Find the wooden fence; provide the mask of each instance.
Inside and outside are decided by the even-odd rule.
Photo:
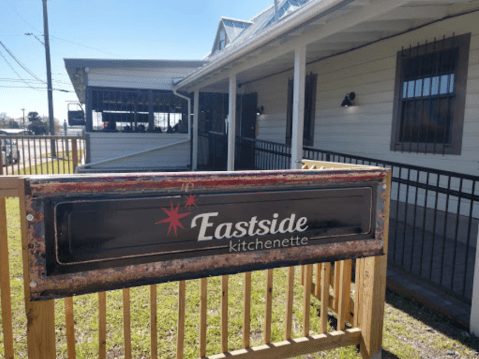
[[[199,280],[200,301],[199,306],[199,330],[197,338],[197,357],[214,359],[227,358],[248,359],[287,358],[342,347],[359,345],[362,358],[373,358],[380,352],[381,348],[386,280],[386,255],[383,256],[303,266],[299,267],[303,291],[301,299],[293,295],[296,267],[287,268],[287,291],[284,306],[284,326],[283,341],[272,343],[272,318],[274,291],[273,277],[276,270],[266,269],[266,280],[264,284],[264,324],[261,332],[263,345],[251,347],[252,337],[251,319],[252,273],[243,273],[243,302],[234,304],[242,309],[242,349],[230,351],[228,291],[229,293],[229,276],[221,276],[220,311],[220,328],[221,351],[217,353],[207,351],[207,330],[210,314],[208,308],[208,286],[211,279],[204,278]],[[5,197],[18,197],[20,202],[20,214],[22,245],[26,245],[27,220],[25,214],[25,196],[22,177],[3,175],[0,179],[0,276],[3,346],[0,341],[0,352],[8,359],[18,356],[23,357],[26,353],[14,353],[14,338],[12,326],[11,280],[9,266],[7,224]],[[25,300],[26,325],[28,358],[55,358],[58,352],[55,330],[55,301],[32,302]],[[10,170],[10,174],[41,174],[40,168],[45,165],[51,170],[68,170],[72,174],[83,149],[72,137],[62,150],[66,154],[71,143],[73,166],[51,166],[52,158],[44,161],[37,156],[29,158],[28,166],[24,165]],[[176,359],[184,359],[185,337],[185,320],[191,313],[186,311],[187,282],[178,282],[178,306],[176,336]],[[158,326],[162,324],[162,318],[158,318],[158,285],[150,285],[149,290],[149,300],[150,358],[159,358]],[[132,333],[130,288],[122,289],[123,328],[115,328],[123,338],[123,348],[115,350],[126,358],[132,358]],[[107,293],[98,293],[98,358],[114,357],[107,341]],[[74,308],[73,298],[65,298],[63,302],[65,314],[64,323],[67,346],[66,358],[76,358],[77,353]],[[313,296],[320,300],[320,331],[313,334],[310,328],[310,304]],[[295,300],[302,300],[302,336],[293,339],[293,324],[299,320],[294,318],[293,304]],[[24,270],[23,278],[25,298],[29,298],[30,283],[27,258],[24,254],[23,262]],[[334,326],[328,325],[332,312],[338,323]],[[384,237],[387,254],[387,222]],[[65,156],[70,159],[70,152]],[[354,268],[354,281],[352,274]]]

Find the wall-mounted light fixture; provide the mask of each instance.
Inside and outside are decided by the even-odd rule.
[[[264,114],[264,106],[260,106],[259,108],[258,106],[256,113],[258,116]]]
[[[341,104],[342,108],[343,107],[353,106],[353,102],[355,98],[355,94],[353,91],[345,96],[345,98]]]

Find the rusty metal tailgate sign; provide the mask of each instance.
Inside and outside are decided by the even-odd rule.
[[[369,167],[361,170],[241,172],[104,176],[68,176],[31,177],[26,180],[26,203],[28,223],[29,257],[32,299],[44,299],[175,280],[181,280],[292,265],[332,261],[383,254],[385,170]]]

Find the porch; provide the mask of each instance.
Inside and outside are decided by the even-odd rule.
[[[392,187],[389,244],[389,263],[399,268],[409,275],[420,278],[434,288],[436,287],[467,304],[461,311],[470,310],[477,239],[479,197],[476,187],[479,177],[369,158],[311,148],[303,148],[303,159],[380,166],[392,169]],[[273,142],[236,137],[235,168],[239,170],[265,170],[286,169],[290,167],[291,149],[288,145]],[[208,170],[226,170],[226,159],[227,135],[210,132],[208,136],[209,153]]]

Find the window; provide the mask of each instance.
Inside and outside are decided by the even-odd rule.
[[[218,49],[221,50],[225,48],[226,44],[226,37],[225,30],[223,29],[221,29],[219,35],[219,42]]]
[[[304,121],[303,141],[303,145],[312,147],[314,144],[314,131],[316,95],[317,74],[312,74],[312,73],[306,76],[305,87],[305,98]],[[286,144],[291,145],[292,131],[293,98],[293,78],[288,79],[288,88],[287,111]]]
[[[470,34],[458,36],[400,51],[397,55],[395,97],[391,143],[391,151],[461,155],[467,74]]]

